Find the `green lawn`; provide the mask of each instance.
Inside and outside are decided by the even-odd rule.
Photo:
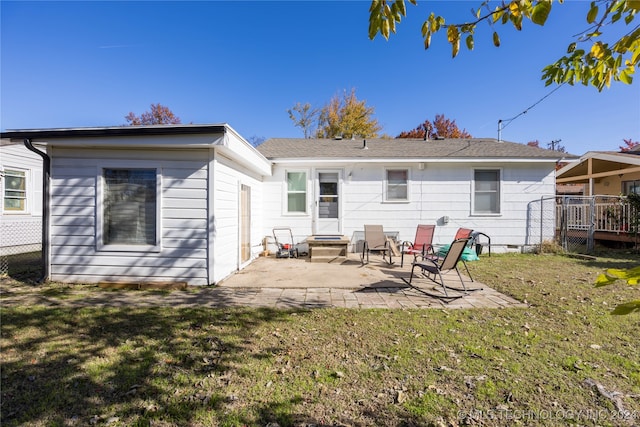
[[[276,426],[345,425],[353,426],[442,425],[640,425],[640,315],[614,316],[608,314],[617,303],[637,298],[640,289],[621,284],[595,289],[595,279],[605,268],[638,266],[640,257],[630,252],[591,261],[552,255],[494,255],[468,265],[476,279],[531,305],[527,308],[456,310],[352,310],[342,309],[282,310],[239,308],[66,308],[37,306],[1,307],[1,422],[2,426],[98,425],[121,426]],[[5,280],[2,290],[46,295],[50,298],[68,298],[66,286],[55,284],[40,287]],[[104,291],[84,285],[86,295]],[[630,412],[627,420],[620,419],[619,408]]]

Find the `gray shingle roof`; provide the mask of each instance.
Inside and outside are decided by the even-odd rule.
[[[476,138],[466,139],[425,140],[419,139],[366,139],[367,150],[363,148],[365,144],[363,140],[306,139],[300,138],[273,138],[256,147],[264,156],[271,160],[282,159],[403,159],[441,159],[445,158],[456,159],[496,159],[520,159],[555,160],[577,157],[569,154],[511,142],[499,142],[495,139]]]

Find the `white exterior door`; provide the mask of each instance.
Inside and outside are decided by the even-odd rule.
[[[340,192],[341,172],[338,170],[324,170],[322,171],[317,171],[316,178],[316,184],[315,219],[314,234],[322,235],[323,234],[341,234],[341,213]]]

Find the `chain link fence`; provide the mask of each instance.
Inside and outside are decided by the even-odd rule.
[[[556,196],[550,196],[548,197],[542,197],[538,200],[534,200],[528,204],[527,217],[527,221],[526,248],[535,251],[541,251],[545,245],[557,243],[556,238]]]
[[[0,223],[0,277],[8,275],[15,278],[25,278],[35,276],[39,273],[42,267],[41,239],[42,237],[42,223],[41,218],[30,218],[22,220],[18,219],[3,220]]]
[[[529,203],[527,227],[527,245],[543,252],[555,247],[571,253],[592,254],[595,250],[596,241],[622,244],[638,244],[637,224],[633,221],[636,215],[626,197],[610,196],[549,196]]]
[[[558,237],[558,242],[566,252],[577,253],[592,253],[595,245],[594,239],[595,225],[594,197],[584,196],[557,196],[556,228]]]

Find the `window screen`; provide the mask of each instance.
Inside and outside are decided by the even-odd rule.
[[[474,198],[474,213],[500,213],[500,170],[475,170],[474,177],[474,187],[475,191]]]

